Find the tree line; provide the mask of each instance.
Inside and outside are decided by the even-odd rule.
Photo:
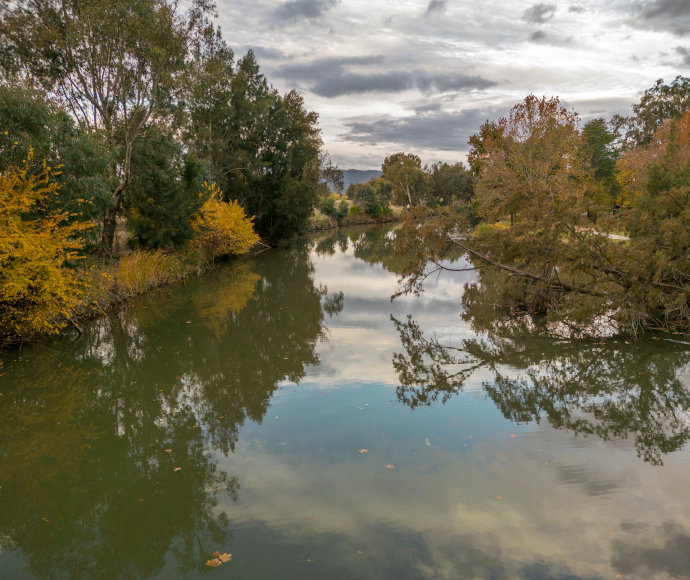
[[[139,0],[22,0],[0,4],[0,215],[5,216],[0,225],[0,337],[19,336],[60,326],[72,315],[84,276],[75,269],[76,260],[92,254],[111,259],[118,233],[126,229],[131,247],[146,250],[197,251],[212,259],[221,254],[245,252],[260,237],[269,242],[281,242],[307,227],[324,173],[338,175],[323,150],[317,114],[308,110],[298,92],[279,93],[265,78],[252,51],[238,59],[222,37],[212,0]]]
[[[444,268],[440,261],[450,245],[464,249],[472,263],[469,269],[502,271],[501,302],[508,315],[542,315],[574,334],[621,331],[634,334],[649,329],[688,333],[690,327],[690,79],[680,76],[668,84],[660,80],[643,94],[629,118],[615,116],[609,121],[595,118],[582,126],[578,115],[553,98],[530,96],[512,108],[507,117],[485,123],[470,139],[469,162],[473,185],[470,209],[475,222],[453,211],[432,219],[418,214],[407,225],[400,252],[415,252],[416,259],[407,266],[402,292],[419,291],[429,272]]]

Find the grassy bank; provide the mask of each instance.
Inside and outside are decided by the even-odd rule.
[[[345,227],[359,225],[368,225],[395,222],[400,222],[403,218],[404,208],[394,206],[390,208],[390,213],[375,217],[371,217],[364,213],[354,214],[349,214],[338,224],[336,220],[325,215],[317,209],[315,209],[309,221],[309,228],[311,232],[323,231]]]

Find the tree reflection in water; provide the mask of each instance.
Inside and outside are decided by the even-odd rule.
[[[69,345],[65,339],[23,351],[23,359],[7,364],[0,416],[0,472],[2,476],[0,539],[5,548],[21,550],[33,575],[48,578],[104,577],[114,578],[155,576],[170,565],[178,576],[203,567],[207,555],[231,540],[229,517],[221,505],[238,498],[239,479],[218,467],[213,453],[229,454],[236,445],[241,427],[247,420],[261,422],[279,381],[300,381],[307,366],[317,364],[316,344],[325,338],[323,327],[325,313],[336,315],[342,307],[342,298],[314,285],[310,259],[305,247],[296,247],[243,266],[222,268],[209,279],[195,281],[133,304],[88,325],[83,336]]]
[[[452,345],[442,344],[434,338],[428,338],[412,318],[405,320],[392,319],[400,335],[404,352],[395,354],[393,362],[401,383],[397,390],[399,401],[413,408],[438,402],[445,403],[479,368],[493,372],[494,380],[483,382],[483,388],[507,419],[517,422],[539,422],[545,419],[555,428],[609,440],[632,438],[639,457],[653,464],[662,465],[664,455],[681,448],[690,438],[690,387],[681,375],[690,362],[690,352],[687,345],[661,337],[650,337],[630,342],[621,337],[593,339],[563,338],[563,328],[505,311],[500,302],[501,285],[495,274],[483,273],[477,282],[466,286],[463,298],[464,320],[470,323],[477,336]]]

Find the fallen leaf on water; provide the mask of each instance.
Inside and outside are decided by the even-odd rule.
[[[190,324],[193,322],[189,321],[186,321],[186,324]]]
[[[429,438],[426,438],[425,441],[425,443],[427,447],[431,447],[431,443]]]
[[[220,555],[221,554],[219,550],[214,551],[211,555],[215,557],[219,557]]]
[[[494,497],[495,499],[499,500],[503,499],[503,496],[499,494],[495,494]]]
[[[305,519],[310,520],[311,520],[311,516],[309,516]]]
[[[174,470],[176,472],[181,470],[183,468],[179,467],[175,467]]]
[[[620,574],[616,574],[615,578],[617,579],[621,579],[624,577]]]
[[[223,563],[219,560],[215,558],[209,560],[207,560],[206,565],[206,566],[210,567],[214,567],[214,568],[219,566]]]
[[[516,438],[517,436],[517,435],[512,433],[508,436],[511,438]]]
[[[357,553],[358,554],[360,555],[364,553],[363,552],[358,550]]]
[[[387,464],[386,467],[386,469],[393,469],[394,467],[394,465],[392,464]]]
[[[368,450],[363,448],[361,449],[359,449],[359,453],[362,454],[364,454],[368,452]]]
[[[167,454],[168,453],[172,452],[172,449],[166,449],[164,450]]]
[[[219,558],[223,563],[230,561],[232,557],[232,554],[231,554],[224,553],[220,555]]]

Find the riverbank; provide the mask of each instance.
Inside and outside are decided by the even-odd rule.
[[[331,230],[345,227],[363,225],[374,225],[399,222],[404,219],[403,214],[405,208],[397,206],[391,206],[390,212],[376,217],[371,217],[365,213],[349,214],[339,223],[333,218],[327,216],[315,208],[313,213],[309,221],[309,231],[314,232]]]
[[[217,261],[249,257],[270,248],[270,244],[260,241],[246,254],[210,257],[198,248],[189,246],[177,251],[149,250],[131,250],[127,230],[121,222],[116,231],[113,257],[108,260],[88,256],[78,268],[80,282],[78,296],[79,306],[70,314],[56,316],[51,322],[51,330],[46,332],[18,333],[12,334],[7,332],[0,336],[0,350],[27,342],[39,341],[52,334],[63,332],[70,327],[82,333],[81,322],[106,314],[108,310],[118,307],[134,297],[143,295],[206,273],[213,269]],[[329,231],[343,227],[377,225],[402,221],[405,208],[392,206],[390,213],[374,218],[365,214],[350,214],[339,224],[315,208],[309,223],[309,232]]]

